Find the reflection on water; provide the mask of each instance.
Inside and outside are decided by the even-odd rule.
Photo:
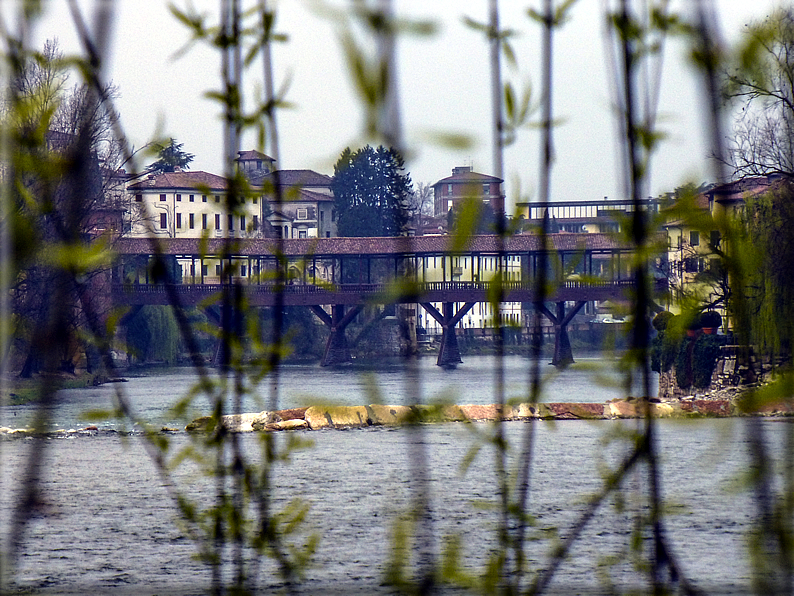
[[[493,393],[496,358],[492,356],[466,356],[463,364],[452,370],[436,366],[434,357],[421,358],[414,372],[409,372],[399,362],[376,367],[355,365],[339,368],[324,368],[317,365],[284,365],[279,376],[280,409],[323,403],[346,405],[364,405],[378,402],[409,405],[439,401],[463,404],[488,404],[497,401]],[[576,363],[562,372],[551,366],[542,367],[545,378],[543,402],[581,402],[602,403],[611,399],[642,393],[637,386],[627,392],[614,360],[598,357],[578,357]],[[184,422],[169,416],[169,408],[195,385],[196,377],[187,369],[174,369],[169,372],[143,377],[131,377],[119,387],[128,397],[137,415],[155,425],[178,426]],[[62,391],[60,403],[51,417],[55,428],[78,428],[86,425],[85,411],[110,409],[115,386],[106,386]],[[506,356],[503,361],[507,400],[528,401],[530,360],[522,356]],[[0,411],[0,426],[19,428],[28,425],[34,406],[10,406]],[[269,391],[268,378],[243,400],[243,411],[256,412],[267,409]],[[210,405],[205,395],[195,398],[191,416],[196,417],[209,414]],[[120,423],[108,422],[104,426],[120,428]],[[655,391],[657,382],[655,373],[652,385]]]

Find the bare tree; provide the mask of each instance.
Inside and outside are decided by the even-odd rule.
[[[730,139],[728,155],[736,177],[740,178],[778,173],[794,173],[794,8],[780,8],[764,20],[750,25],[743,45],[735,60],[735,64],[726,74],[726,97],[742,102],[734,129],[734,136]]]
[[[96,285],[102,279],[103,269],[76,256],[77,262],[66,267],[41,247],[56,245],[81,246],[121,220],[124,196],[120,190],[123,180],[117,174],[120,152],[111,132],[118,116],[109,110],[101,97],[84,86],[68,89],[68,72],[56,42],[48,41],[42,52],[20,58],[12,89],[6,102],[6,117],[16,119],[21,140],[12,165],[6,174],[16,180],[11,225],[23,232],[28,250],[20,250],[11,298],[17,325],[15,344],[27,355],[20,375],[31,376],[41,368],[42,343],[36,339],[36,329],[52,309],[51,298],[56,292],[66,313],[63,325],[67,338],[63,343],[60,368],[73,371],[77,328],[85,322],[85,303],[92,301],[95,308]],[[113,95],[116,89],[109,87],[104,92]]]

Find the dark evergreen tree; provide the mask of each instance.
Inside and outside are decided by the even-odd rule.
[[[368,145],[354,152],[346,148],[335,165],[332,185],[339,236],[398,236],[403,232],[409,219],[409,202],[413,192],[410,175],[404,172],[404,161],[395,149],[381,146],[375,149]]]
[[[188,169],[195,156],[182,150],[184,143],[177,143],[173,137],[167,145],[156,145],[155,147],[158,151],[159,159],[147,167],[147,170],[158,174],[177,171],[176,170]]]

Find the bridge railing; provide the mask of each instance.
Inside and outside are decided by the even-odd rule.
[[[388,284],[341,284],[331,285],[289,284],[281,286],[273,283],[264,284],[246,285],[246,291],[253,294],[274,294],[278,292],[293,295],[325,293],[373,294],[386,293],[394,288]],[[425,282],[416,284],[410,287],[420,292],[488,291],[495,288],[497,282],[487,281],[445,281],[443,282]],[[614,280],[587,279],[589,280],[567,280],[556,286],[561,289],[612,288],[629,288],[633,286],[633,279]],[[210,294],[223,291],[224,284],[174,284],[169,287],[178,294]],[[150,293],[161,293],[166,291],[165,285],[157,284],[119,284],[116,289],[121,292]],[[532,281],[505,281],[501,283],[502,290],[521,290],[530,291],[535,287]],[[663,289],[666,285],[666,280],[657,280],[657,289]]]

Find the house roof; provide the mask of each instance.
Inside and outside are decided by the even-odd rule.
[[[278,170],[265,174],[257,179],[252,178],[252,183],[260,185],[270,184],[271,185],[276,182],[276,174],[278,177],[278,183],[283,187],[325,187],[330,188],[332,181],[332,177],[307,169],[299,170]]]
[[[278,241],[271,239],[252,239],[239,242],[236,255],[264,255],[275,254],[279,248],[288,257],[346,255],[358,256],[370,254],[393,255],[416,254],[438,255],[449,252],[455,237],[450,236],[422,236],[418,237],[347,237],[308,239],[290,239]],[[153,242],[160,242],[161,249],[166,254],[188,255],[193,254],[219,254],[224,248],[224,240],[211,238],[209,240],[185,238],[170,239],[166,241],[143,238],[122,238],[117,248],[120,254],[147,254],[153,251]],[[500,250],[513,253],[541,250],[542,245],[540,237],[535,234],[521,234],[504,239],[502,244],[496,235],[471,236],[462,251],[486,254],[497,254]],[[612,234],[551,234],[549,238],[555,250],[573,252],[585,249],[602,252],[631,248],[627,244],[620,242]]]
[[[239,161],[258,160],[275,162],[274,158],[255,150],[247,150],[245,151],[238,151],[238,156],[234,161]]]
[[[775,184],[784,179],[782,176],[767,176],[761,177],[748,178],[716,186],[705,193],[709,195],[719,202],[731,202],[742,201],[747,198],[754,197],[763,194],[771,189]]]
[[[167,190],[171,189],[178,190],[197,190],[200,188],[205,187],[212,191],[225,191],[227,187],[227,182],[225,178],[211,173],[200,171],[195,171],[191,172],[169,172],[151,176],[139,182],[129,186],[129,191],[144,191]]]
[[[333,195],[314,191],[303,188],[299,188],[297,195],[288,195],[286,198],[287,201],[296,202],[300,201],[309,202],[333,202],[334,198]]]
[[[461,168],[455,168],[451,176],[441,179],[433,185],[434,188],[440,184],[452,183],[455,184],[478,184],[494,182],[502,183],[503,180],[494,176],[480,173],[474,172],[469,169]]]

